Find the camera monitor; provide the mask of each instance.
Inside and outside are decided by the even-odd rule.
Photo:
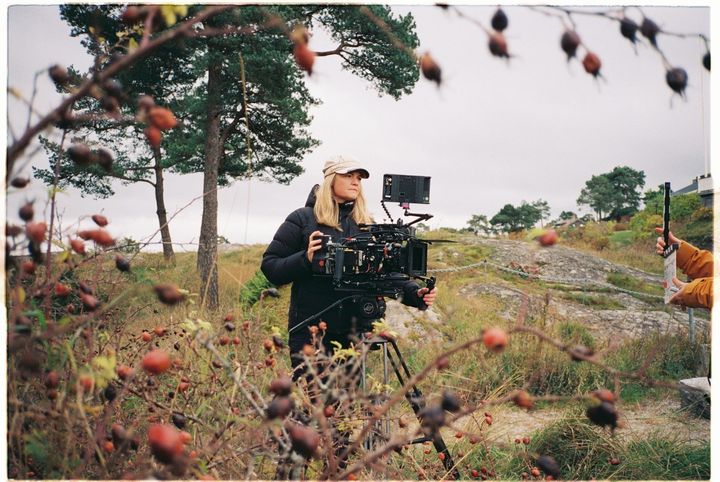
[[[385,174],[383,178],[383,192],[382,197],[383,201],[418,204],[429,204],[430,182],[431,177],[393,174]]]

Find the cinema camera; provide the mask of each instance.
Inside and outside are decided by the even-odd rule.
[[[410,279],[422,279],[430,290],[434,287],[435,277],[427,277],[427,249],[430,241],[418,239],[413,224],[432,218],[430,214],[408,213],[410,203],[429,204],[430,177],[384,174],[382,204],[389,218],[393,220],[385,206],[385,201],[398,202],[405,210],[404,215],[417,217],[413,222],[406,224],[399,218],[396,223],[384,224],[363,224],[359,226],[361,232],[354,236],[333,241],[329,235],[324,235],[321,248],[313,258],[313,270],[316,275],[332,277],[333,286],[338,291],[367,295],[361,301],[361,317],[367,319],[378,319],[384,314],[385,304],[381,297],[398,298],[403,290],[398,282]]]

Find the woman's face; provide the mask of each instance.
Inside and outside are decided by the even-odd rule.
[[[336,174],[332,185],[333,191],[333,195],[336,201],[340,203],[356,200],[360,192],[360,185],[362,178],[360,173],[356,171],[344,174]]]

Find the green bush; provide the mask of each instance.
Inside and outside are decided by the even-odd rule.
[[[694,211],[690,218],[691,222],[694,221],[713,221],[713,209],[710,207],[700,207]]]
[[[251,279],[246,282],[241,288],[239,297],[241,305],[250,306],[258,301],[263,290],[273,286],[267,279],[259,269]]]
[[[673,221],[684,220],[690,218],[695,211],[701,207],[700,195],[696,193],[691,193],[672,197],[670,204],[670,220]]]
[[[630,229],[637,233],[639,237],[655,237],[654,228],[663,225],[663,216],[656,214],[651,214],[646,211],[642,211],[634,216],[631,220],[629,224]]]
[[[712,221],[702,220],[692,221],[685,226],[675,231],[676,235],[701,249],[704,249],[712,251],[713,247],[713,225]]]
[[[608,222],[604,222],[596,223],[598,222],[588,223],[583,229],[583,240],[589,244],[595,249],[600,251],[608,247],[610,243],[609,237],[611,236],[614,231],[615,222],[612,221]]]

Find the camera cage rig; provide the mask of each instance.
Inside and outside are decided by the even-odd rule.
[[[427,276],[427,248],[431,241],[416,238],[415,223],[433,218],[431,214],[409,212],[411,202],[429,203],[430,177],[389,174],[385,174],[383,180],[383,193],[381,204],[390,222],[382,224],[359,224],[360,234],[331,243],[330,236],[325,235],[321,249],[313,259],[313,271],[318,275],[331,275],[335,290],[398,298],[401,292],[398,282],[413,279],[423,280],[429,289],[434,288],[435,278]],[[412,216],[417,218],[406,225],[400,217],[395,223],[385,204],[385,200],[398,202],[404,210],[404,216]]]

